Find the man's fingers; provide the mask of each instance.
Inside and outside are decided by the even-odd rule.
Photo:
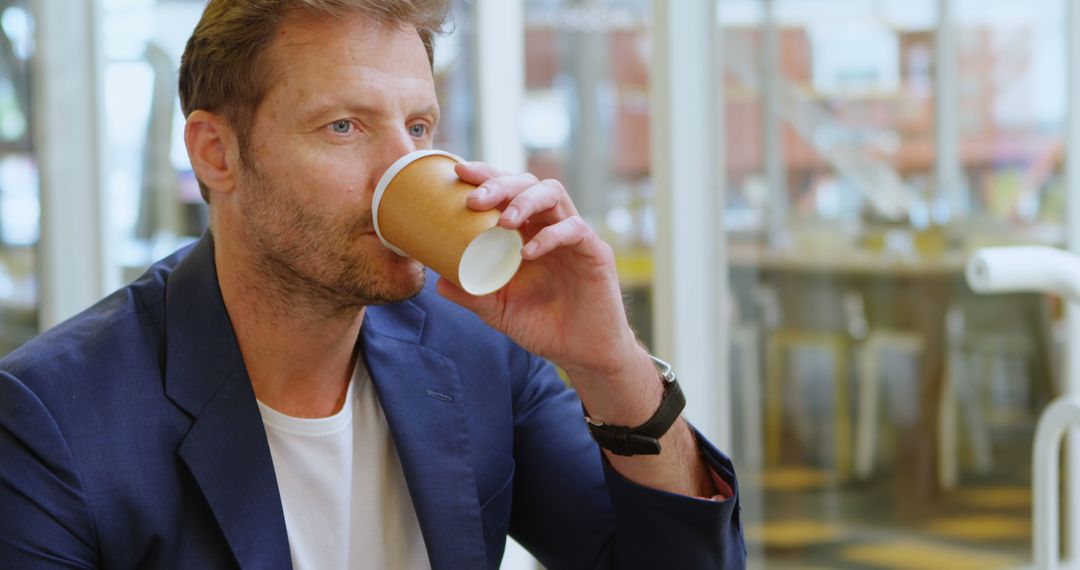
[[[468,183],[475,185],[479,185],[491,178],[505,176],[511,173],[496,168],[485,163],[473,161],[459,163],[455,165],[455,171],[459,178]]]
[[[515,175],[503,175],[487,179],[475,190],[471,192],[468,198],[469,207],[479,210],[487,210],[508,202],[512,200],[524,191],[538,182],[535,176],[526,173]]]
[[[559,188],[543,182],[530,186],[513,198],[504,210],[499,221],[500,226],[510,229],[517,229],[527,220],[538,214],[551,210],[557,206],[566,198],[565,191],[560,187]],[[558,221],[553,218],[548,221]]]
[[[525,260],[533,260],[561,247],[569,246],[583,248],[582,253],[593,255],[601,254],[603,242],[596,238],[592,229],[578,216],[572,216],[557,223],[544,227],[523,247],[522,255]]]

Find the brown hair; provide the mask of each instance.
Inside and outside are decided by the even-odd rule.
[[[417,30],[427,51],[429,62],[433,62],[434,35],[441,31],[448,12],[448,0],[210,0],[185,49],[179,71],[179,93],[182,110],[186,118],[192,111],[200,109],[220,114],[237,134],[242,154],[246,149],[255,112],[265,95],[272,77],[272,72],[263,56],[279,26],[288,18],[295,16],[309,17],[359,15],[381,25],[409,25]],[[207,188],[200,181],[200,187],[204,200],[209,201]]]

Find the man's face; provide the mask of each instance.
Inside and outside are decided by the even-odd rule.
[[[414,29],[379,27],[361,18],[284,23],[266,53],[272,71],[271,85],[256,114],[236,184],[238,210],[232,220],[243,226],[245,241],[271,276],[298,293],[329,302],[332,309],[342,311],[362,305],[385,303],[414,296],[423,285],[423,269],[417,261],[401,257],[382,246],[372,228],[371,201],[379,177],[394,160],[418,148],[429,148],[439,113],[430,66],[420,37]]]

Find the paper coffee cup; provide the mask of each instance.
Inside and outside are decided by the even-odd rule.
[[[494,292],[509,282],[521,264],[522,237],[518,231],[496,226],[501,214],[498,210],[480,211],[472,210],[466,203],[468,194],[477,187],[461,180],[454,171],[454,165],[463,160],[447,152],[423,149],[404,156],[391,165],[378,182],[373,198],[372,211],[375,231],[384,245],[401,255],[414,258],[473,295],[483,295]]]

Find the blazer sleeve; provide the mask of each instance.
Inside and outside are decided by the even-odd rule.
[[[82,484],[69,448],[57,424],[42,401],[24,384],[9,374],[0,371],[0,562],[5,567],[30,569],[47,568],[97,568],[97,554],[94,527]]]
[[[529,355],[527,380],[514,389],[515,437],[515,488],[510,533],[549,569],[604,568],[634,569],[675,568],[744,568],[746,555],[739,515],[739,493],[731,461],[695,432],[707,463],[731,488],[734,494],[726,500],[716,501],[673,494],[635,484],[612,470],[584,424],[580,401],[572,390],[567,389],[549,363]]]

